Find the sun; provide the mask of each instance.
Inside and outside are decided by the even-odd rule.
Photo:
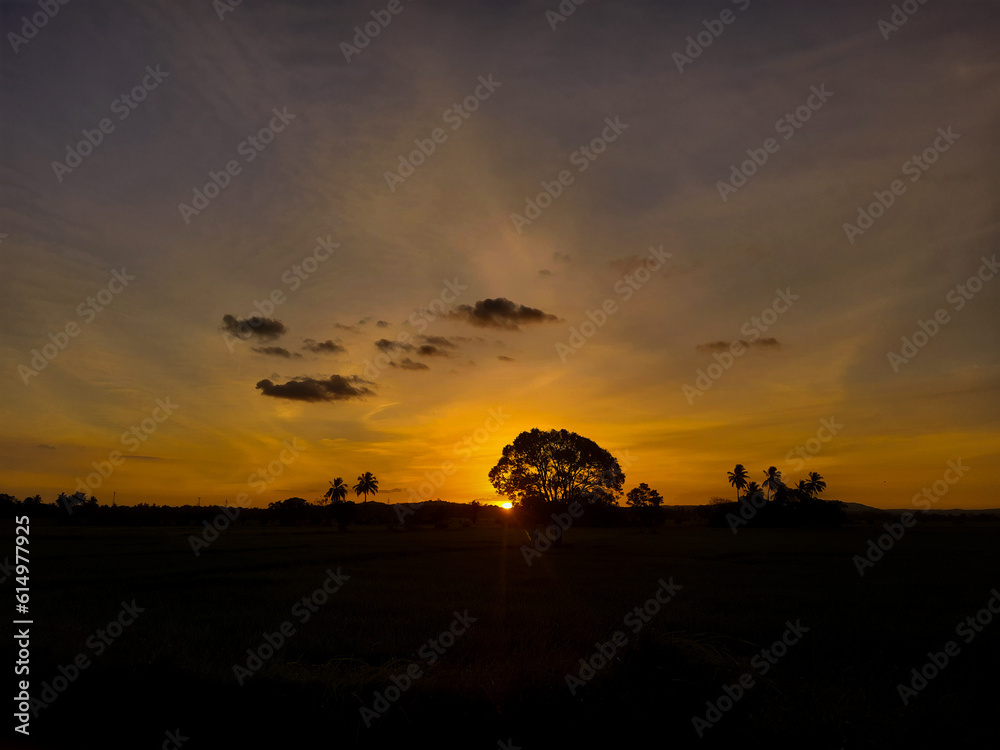
[[[510,510],[512,507],[512,503],[510,502],[506,502],[502,503],[500,507],[506,510]]]

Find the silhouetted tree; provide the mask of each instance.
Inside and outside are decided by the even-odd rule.
[[[336,503],[344,501],[348,491],[348,487],[342,478],[338,477],[332,482],[330,482],[331,486],[323,495],[325,502],[330,503]]]
[[[370,472],[366,472],[358,477],[358,482],[353,488],[358,496],[364,494],[365,499],[364,502],[367,502],[367,496],[369,492],[377,495],[378,489],[378,482],[375,476]]]
[[[730,484],[733,485],[737,493],[737,502],[739,501],[740,495],[740,490],[744,489],[747,486],[748,472],[742,464],[736,464],[734,470],[728,474]]]
[[[474,500],[469,503],[470,507],[470,514],[472,526],[476,524],[479,514],[483,506],[478,500]]]
[[[656,490],[652,489],[645,483],[641,484],[629,491],[626,497],[626,503],[636,510],[642,525],[649,525],[652,531],[660,518],[660,506],[662,502],[662,497]]]
[[[821,475],[815,472],[809,472],[807,484],[810,496],[817,496],[825,490],[827,486]]]
[[[765,477],[763,485],[768,491],[768,500],[770,500],[772,491],[777,491],[780,486],[782,486],[781,477],[781,473],[773,465],[763,472]]]

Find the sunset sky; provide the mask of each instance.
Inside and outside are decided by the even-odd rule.
[[[1000,507],[1000,269],[991,270],[1000,251],[1000,3],[929,1],[893,31],[891,2],[587,2],[560,20],[557,0],[477,3],[165,2],[69,2],[28,39],[23,18],[39,13],[37,2],[3,3],[0,252],[2,407],[0,423],[0,492],[55,499],[120,451],[120,464],[87,491],[104,503],[221,503],[246,491],[255,507],[294,495],[316,501],[333,478],[375,473],[384,503],[427,498],[496,501],[486,473],[522,430],[564,428],[592,439],[622,460],[628,488],[645,481],[674,505],[734,496],[725,473],[743,462],[756,482],[772,464],[792,483],[817,470],[830,498],[901,509],[959,460],[969,469],[935,504],[942,508]],[[239,324],[254,315],[268,319],[254,329]]]

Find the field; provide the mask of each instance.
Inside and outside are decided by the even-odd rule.
[[[34,697],[81,653],[89,661],[32,723],[31,747],[167,748],[178,733],[184,748],[423,746],[485,748],[761,746],[819,748],[996,747],[1000,621],[980,627],[968,644],[955,626],[986,606],[1000,580],[1000,552],[996,526],[914,527],[861,578],[851,559],[883,531],[877,525],[818,531],[665,527],[652,534],[629,529],[570,529],[563,546],[525,563],[523,530],[482,522],[475,528],[394,532],[381,527],[354,527],[346,534],[329,527],[230,528],[196,558],[187,539],[196,529],[44,528],[32,529],[32,689]],[[896,688],[953,639],[961,649],[905,707]],[[618,630],[628,641],[573,694],[565,681]],[[264,635],[278,633],[289,622],[276,654],[238,682],[233,666],[248,667],[248,649],[266,655]],[[418,677],[376,718],[360,713],[396,682],[405,687],[407,668]],[[96,637],[133,600],[140,611],[109,644]],[[785,634],[789,622],[802,634],[763,670],[761,654]],[[674,597],[641,619],[632,611],[654,597],[662,581],[676,585]],[[323,604],[302,605],[328,578],[328,570],[346,577]],[[722,709],[700,739],[691,717],[706,719],[709,701]],[[746,688],[731,706],[718,699],[743,676]],[[459,635],[427,645],[468,611]]]

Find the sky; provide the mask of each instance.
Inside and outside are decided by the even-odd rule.
[[[775,465],[789,484],[818,471],[829,485],[824,497],[886,508],[907,508],[921,491],[939,508],[1000,507],[1000,332],[998,126],[1000,122],[1000,3],[987,1],[904,3],[912,14],[883,2],[584,2],[500,2],[98,2],[62,4],[49,16],[36,2],[3,2],[0,53],[0,311],[0,492],[45,499],[84,489],[104,503],[267,503],[293,496],[317,501],[333,478],[375,473],[382,502],[498,500],[486,475],[523,429],[566,429],[592,439],[620,460],[628,488],[645,481],[673,505],[734,496],[725,474],[741,462],[757,482]]]

